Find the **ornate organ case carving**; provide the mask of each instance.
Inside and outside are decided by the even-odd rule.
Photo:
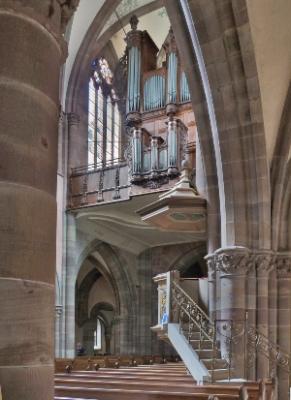
[[[195,162],[195,147],[196,127],[194,115],[190,101],[190,95],[185,74],[182,68],[174,36],[171,29],[160,51],[146,31],[137,30],[138,20],[134,15],[131,19],[131,30],[127,36],[127,87],[126,120],[127,128],[130,133],[127,156],[130,166],[132,183],[147,186],[161,185],[178,176],[181,169],[181,163],[186,153],[190,153],[190,161],[193,167]]]

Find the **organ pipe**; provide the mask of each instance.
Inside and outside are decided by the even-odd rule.
[[[142,171],[142,133],[141,129],[134,128],[133,130],[132,143],[132,175],[139,175]]]
[[[167,102],[170,103],[176,103],[177,99],[177,57],[175,53],[171,52],[168,57],[168,66],[167,83],[168,87],[167,94]]]
[[[177,121],[175,120],[172,120],[168,121],[168,174],[173,174],[177,172],[178,170],[178,153],[179,149],[178,142],[178,128]]]

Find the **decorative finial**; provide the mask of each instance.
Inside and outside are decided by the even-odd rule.
[[[133,30],[137,30],[137,26],[139,21],[136,15],[132,15],[131,19],[130,17],[130,21],[131,29]]]

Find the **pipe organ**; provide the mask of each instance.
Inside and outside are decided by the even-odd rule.
[[[173,33],[171,29],[160,51],[147,32],[137,30],[138,20],[134,15],[130,21],[131,29],[127,35],[127,87],[126,122],[130,135],[129,148],[127,154],[131,172],[131,180],[132,184],[149,185],[154,181],[162,183],[178,176],[181,170],[181,164],[185,156],[185,149],[188,141],[195,142],[195,120],[190,101],[190,95],[185,73],[182,68]],[[162,60],[159,66],[157,60]]]

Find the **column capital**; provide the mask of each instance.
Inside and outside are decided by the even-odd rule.
[[[278,278],[291,278],[291,252],[282,252],[276,254],[276,260],[275,262],[276,270]]]
[[[276,256],[274,252],[270,250],[257,250],[259,251],[254,251],[253,256],[254,256],[254,260],[257,270],[258,273],[264,274],[268,274],[274,267]]]
[[[225,275],[245,275],[253,268],[254,262],[251,251],[248,248],[240,246],[232,246],[234,247],[222,248],[215,251],[215,255],[217,267],[217,271]]]

